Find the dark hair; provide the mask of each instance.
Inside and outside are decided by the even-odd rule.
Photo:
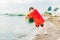
[[[30,6],[29,11],[35,8],[31,7]]]

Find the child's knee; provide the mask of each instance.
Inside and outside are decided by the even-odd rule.
[[[36,25],[37,29],[39,26],[40,25]]]
[[[43,25],[45,24],[41,24],[41,27],[45,26]]]

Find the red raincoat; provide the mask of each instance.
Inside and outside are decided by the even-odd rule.
[[[35,25],[40,25],[44,23],[44,20],[40,13],[35,9],[34,8],[33,12],[31,12],[28,16],[29,18],[33,18],[33,19],[35,23]]]

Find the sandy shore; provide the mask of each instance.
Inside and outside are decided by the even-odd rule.
[[[51,18],[49,18],[46,22],[49,23],[49,24],[47,24],[48,26],[47,26],[48,35],[43,35],[43,34],[37,34],[36,37],[33,40],[60,40],[60,17],[51,17]],[[50,24],[50,23],[52,23]]]

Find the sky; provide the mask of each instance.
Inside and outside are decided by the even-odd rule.
[[[55,7],[59,7],[60,9],[60,0],[0,0],[0,13],[24,13],[28,12],[28,8],[32,6],[36,8],[37,10],[38,8],[38,11],[42,13],[47,10],[48,7],[51,6],[52,6],[53,10]]]

